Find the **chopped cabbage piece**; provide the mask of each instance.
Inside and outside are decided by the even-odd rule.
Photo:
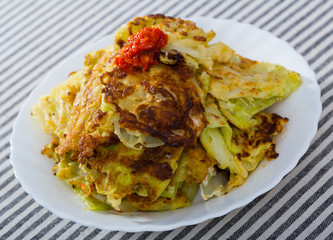
[[[202,144],[207,153],[217,161],[219,168],[224,169],[229,168],[231,173],[235,173],[247,179],[248,173],[244,167],[239,160],[235,159],[234,155],[230,151],[227,146],[221,133],[218,128],[212,128],[206,127],[199,137]]]
[[[261,111],[278,101],[278,97],[274,97],[267,99],[261,99],[249,97],[243,97],[239,98],[229,99],[228,101],[218,100],[218,102],[220,109],[230,122],[236,126],[241,129],[246,129],[250,127],[255,124],[255,120],[251,118],[257,113]]]
[[[209,170],[207,175],[205,179],[200,185],[201,195],[204,200],[208,200],[210,198],[214,196],[219,197],[225,193],[226,191],[226,187],[228,183],[229,179],[228,180],[227,172],[219,172],[218,174],[215,167],[211,167]]]

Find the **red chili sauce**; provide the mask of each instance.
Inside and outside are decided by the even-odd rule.
[[[157,28],[150,27],[146,27],[129,37],[128,41],[124,46],[120,55],[114,58],[114,62],[120,69],[127,70],[131,69],[131,67],[140,67],[145,72],[150,66],[158,63],[159,53],[160,49],[166,45],[168,40],[167,36],[164,32]]]

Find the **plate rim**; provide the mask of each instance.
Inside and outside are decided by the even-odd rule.
[[[59,217],[73,221],[86,226],[104,229],[106,230],[134,232],[143,231],[164,231],[173,229],[184,226],[196,224],[200,223],[209,219],[215,218],[226,214],[237,208],[242,207],[253,201],[257,197],[273,189],[282,179],[284,177],[295,168],[300,159],[308,149],[318,130],[318,124],[322,110],[322,106],[320,98],[320,89],[315,74],[307,62],[290,44],[283,40],[278,38],[268,31],[256,27],[256,26],[245,23],[243,23],[228,19],[218,19],[206,17],[195,17],[190,19],[196,22],[201,20],[201,19],[213,21],[220,21],[234,23],[244,25],[265,32],[287,45],[291,50],[300,55],[303,60],[312,73],[311,80],[316,80],[314,83],[316,86],[316,93],[318,94],[319,98],[318,97],[320,108],[315,115],[315,119],[316,125],[309,134],[308,141],[306,145],[298,152],[297,159],[284,168],[284,171],[274,178],[275,181],[256,191],[246,198],[222,210],[212,212],[207,215],[203,215],[193,219],[187,219],[187,221],[169,223],[169,225],[136,225],[136,227],[132,226],[100,226],[94,224],[90,224],[83,220],[71,216],[63,212],[59,212],[38,196],[34,192],[21,177],[18,173],[15,159],[16,155],[15,137],[17,134],[17,125],[21,117],[22,119],[23,110],[27,108],[30,99],[48,80],[50,76],[58,69],[62,67],[69,59],[81,54],[86,49],[90,48],[94,45],[96,45],[100,42],[104,41],[114,34],[108,35],[79,49],[79,50],[65,58],[62,62],[50,70],[39,84],[31,92],[20,109],[19,113],[14,122],[10,142],[10,146],[11,150],[10,155],[10,161],[13,167],[15,176],[17,178],[25,192],[27,192],[37,203],[46,208],[54,214]]]

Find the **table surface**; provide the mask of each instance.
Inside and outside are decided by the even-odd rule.
[[[1,0],[0,5],[0,239],[165,239],[179,238],[190,239],[226,238],[235,239],[333,239],[333,167],[332,135],[333,90],[333,1],[308,0],[304,1],[287,0],[283,1],[246,0],[242,1],[156,1],[152,0],[130,1],[66,1],[56,0],[46,1]],[[316,74],[321,90],[321,98],[323,110],[319,123],[319,129],[308,150],[294,170],[287,175],[275,188],[257,198],[247,205],[233,211],[226,215],[195,225],[178,228],[172,231],[130,233],[114,231],[106,231],[84,226],[58,217],[34,201],[32,197],[25,193],[15,176],[10,161],[10,138],[14,121],[23,102],[51,68],[86,44],[97,40],[114,31],[122,24],[137,16],[142,16],[152,13],[163,13],[169,16],[205,16],[223,19],[231,19],[245,23],[249,23],[268,31],[291,44],[308,62]]]

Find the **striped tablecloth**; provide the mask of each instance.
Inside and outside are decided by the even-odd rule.
[[[174,0],[164,1],[147,0],[135,1],[79,1],[43,0],[39,1],[3,0],[0,3],[0,239],[7,239],[165,239],[180,238],[193,239],[214,239],[219,237],[223,239],[333,239],[333,167],[333,144],[332,123],[333,103],[333,1],[308,0],[302,1],[291,0],[279,1],[250,0],[240,1],[178,1]],[[207,16],[216,18],[233,19],[240,22],[249,23],[268,31],[288,42],[305,58],[316,73],[320,86],[323,109],[318,131],[309,149],[299,162],[296,168],[283,179],[275,188],[243,207],[235,210],[224,216],[206,221],[201,224],[179,228],[172,231],[131,233],[102,230],[84,226],[58,217],[34,201],[32,197],[25,193],[20,184],[16,179],[10,161],[10,138],[14,120],[23,102],[51,68],[83,46],[113,32],[122,24],[136,16],[146,15],[151,13],[163,13],[170,16]]]

